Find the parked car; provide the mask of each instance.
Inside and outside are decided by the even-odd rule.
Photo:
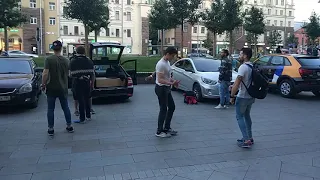
[[[311,91],[315,96],[320,96],[320,61],[319,57],[306,55],[292,54],[283,54],[285,55],[277,54],[272,55],[267,55],[260,58],[255,61],[254,65],[261,69],[264,74],[268,76],[270,83],[270,87],[276,89],[280,90],[281,95],[288,98],[291,97],[295,97],[296,94],[305,91]]]
[[[137,81],[136,70],[137,65],[136,60],[130,60],[123,62],[120,61],[125,46],[115,43],[94,43],[90,45],[90,54],[89,58],[93,61],[95,69],[95,77],[94,88],[92,94],[93,99],[105,97],[119,97],[123,99],[127,99],[133,96],[133,91]],[[124,65],[128,63],[132,63],[129,69],[125,69]],[[69,87],[71,87],[71,79],[69,79]]]
[[[194,91],[196,95],[197,101],[202,101],[204,98],[217,99],[219,98],[219,84],[218,80],[219,76],[219,68],[221,65],[221,60],[214,59],[201,57],[197,57],[193,58],[185,58],[178,61],[171,66],[172,70],[173,78],[181,81],[178,89],[185,91]],[[237,76],[237,72],[233,71],[232,78],[232,84]]]
[[[16,50],[10,50],[12,51],[8,51],[8,55],[11,57],[29,57],[36,58],[39,56],[35,54],[29,54],[22,51]]]
[[[20,58],[4,57],[0,57],[0,106],[23,105],[31,108],[35,108],[38,106],[38,102],[41,91],[40,84],[41,86],[41,69],[38,69],[34,61],[30,58]]]

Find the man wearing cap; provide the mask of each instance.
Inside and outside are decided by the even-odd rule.
[[[54,55],[47,57],[45,61],[43,73],[42,78],[42,90],[46,92],[47,98],[47,105],[48,133],[49,137],[54,135],[54,117],[55,103],[57,98],[59,99],[65,118],[67,126],[66,128],[67,132],[72,133],[75,131],[71,125],[71,115],[67,97],[68,97],[68,87],[69,65],[69,61],[61,55],[62,47],[62,43],[59,41],[54,41],[51,48],[54,52]]]

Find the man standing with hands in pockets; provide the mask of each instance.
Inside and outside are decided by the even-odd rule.
[[[170,61],[174,59],[178,52],[177,51],[174,47],[169,47],[165,50],[165,54],[162,59],[159,60],[156,66],[156,81],[155,92],[158,97],[159,104],[160,108],[160,111],[158,117],[158,126],[156,135],[157,137],[166,138],[170,137],[173,135],[177,135],[177,131],[174,131],[171,127],[171,122],[173,114],[175,110],[175,105],[171,92],[171,87],[172,85],[177,87],[179,83],[179,81],[177,81],[171,78],[171,70]]]

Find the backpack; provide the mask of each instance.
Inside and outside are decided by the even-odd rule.
[[[260,69],[254,67],[248,64],[245,64],[252,69],[251,80],[251,82],[249,86],[247,87],[243,81],[242,82],[247,90],[249,95],[254,98],[260,99],[264,99],[267,95],[268,91],[269,83],[268,77],[265,76],[260,70]]]
[[[184,98],[184,103],[189,104],[196,104],[198,103],[196,99],[195,93],[192,91],[187,91],[183,94]]]

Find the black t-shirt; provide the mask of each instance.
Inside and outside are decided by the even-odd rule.
[[[92,61],[88,58],[85,56],[81,56],[77,55],[79,56],[73,56],[75,57],[71,59],[70,66],[70,74],[73,79],[73,83],[72,81],[73,87],[77,82],[78,81],[86,81],[90,83],[90,81],[94,76],[94,65]]]

